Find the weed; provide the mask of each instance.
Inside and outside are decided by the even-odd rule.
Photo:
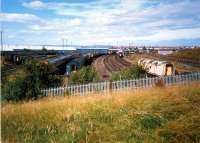
[[[139,125],[142,129],[154,129],[161,126],[162,124],[162,119],[159,117],[155,115],[149,114],[145,115],[141,116],[143,117],[139,117],[138,121],[137,121]]]

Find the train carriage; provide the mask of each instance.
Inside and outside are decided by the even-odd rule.
[[[139,65],[146,69],[148,72],[150,74],[158,76],[163,76],[174,75],[175,73],[174,67],[172,63],[165,61],[158,60],[148,59],[141,59],[138,61],[138,65]]]

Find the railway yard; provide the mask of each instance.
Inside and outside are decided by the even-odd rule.
[[[66,54],[59,54],[54,51],[44,53],[44,51],[37,51],[37,53],[33,51],[25,51],[20,52],[20,51],[9,52],[7,53],[5,52],[3,56],[4,58],[2,63],[10,63],[2,66],[3,68],[2,72],[5,73],[15,70],[23,64],[27,62],[28,60],[36,58],[49,64],[55,65],[61,71],[60,74],[65,75],[69,77],[71,73],[75,72],[85,66],[89,66],[93,67],[99,76],[100,80],[109,80],[113,73],[124,70],[137,65],[139,60],[143,58],[148,58],[152,63],[159,62],[157,63],[167,62],[172,64],[174,68],[174,74],[180,74],[198,71],[200,71],[200,59],[198,58],[199,48],[192,50],[181,50],[172,52],[176,54],[162,55],[155,52],[155,50],[148,53],[147,51],[137,52],[137,49],[135,53],[129,52],[123,52],[120,48],[120,54],[116,49],[112,51],[110,50],[106,53],[96,53],[98,52],[84,54],[73,52]],[[184,57],[181,57],[179,53],[183,52]],[[196,57],[189,56],[195,53]],[[191,53],[188,57],[187,52]],[[153,70],[158,70],[157,68]],[[150,67],[153,65],[149,66]]]
[[[93,63],[93,67],[95,68],[98,73],[100,77],[100,78],[104,80],[109,79],[109,78],[112,74],[113,72],[120,71],[124,69],[129,68],[132,64],[124,59],[119,57],[118,55],[103,55],[105,56],[101,56],[96,59]]]
[[[98,58],[93,62],[93,66],[96,70],[100,76],[102,80],[107,80],[114,72],[121,71],[130,67],[134,65],[137,65],[139,60],[143,58],[147,58],[153,60],[163,60],[167,62],[171,63],[174,65],[175,71],[176,74],[180,74],[198,71],[200,71],[200,61],[195,59],[188,59],[180,58],[173,56],[164,56],[156,54],[138,54],[134,53],[136,54],[130,54],[126,56],[122,57],[120,57],[117,55],[116,54],[112,55],[105,55]]]

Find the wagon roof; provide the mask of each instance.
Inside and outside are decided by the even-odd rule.
[[[84,63],[85,59],[85,57],[78,57],[80,58],[76,58],[72,60],[68,63],[67,62],[67,66],[69,64],[77,63],[75,64],[80,63],[82,63],[80,64]]]

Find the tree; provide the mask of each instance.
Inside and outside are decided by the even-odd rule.
[[[45,47],[44,45],[42,48],[42,52],[45,53],[49,52],[48,51]]]
[[[40,95],[40,91],[41,89],[46,87],[58,85],[61,83],[61,79],[56,75],[55,70],[56,70],[55,67],[52,66],[44,63],[39,62],[35,60],[33,60],[23,66],[25,71],[24,74],[20,75],[17,76],[15,80],[9,81],[3,86],[2,91],[3,95],[3,99],[8,100],[13,100],[17,101],[19,100],[36,99]]]

